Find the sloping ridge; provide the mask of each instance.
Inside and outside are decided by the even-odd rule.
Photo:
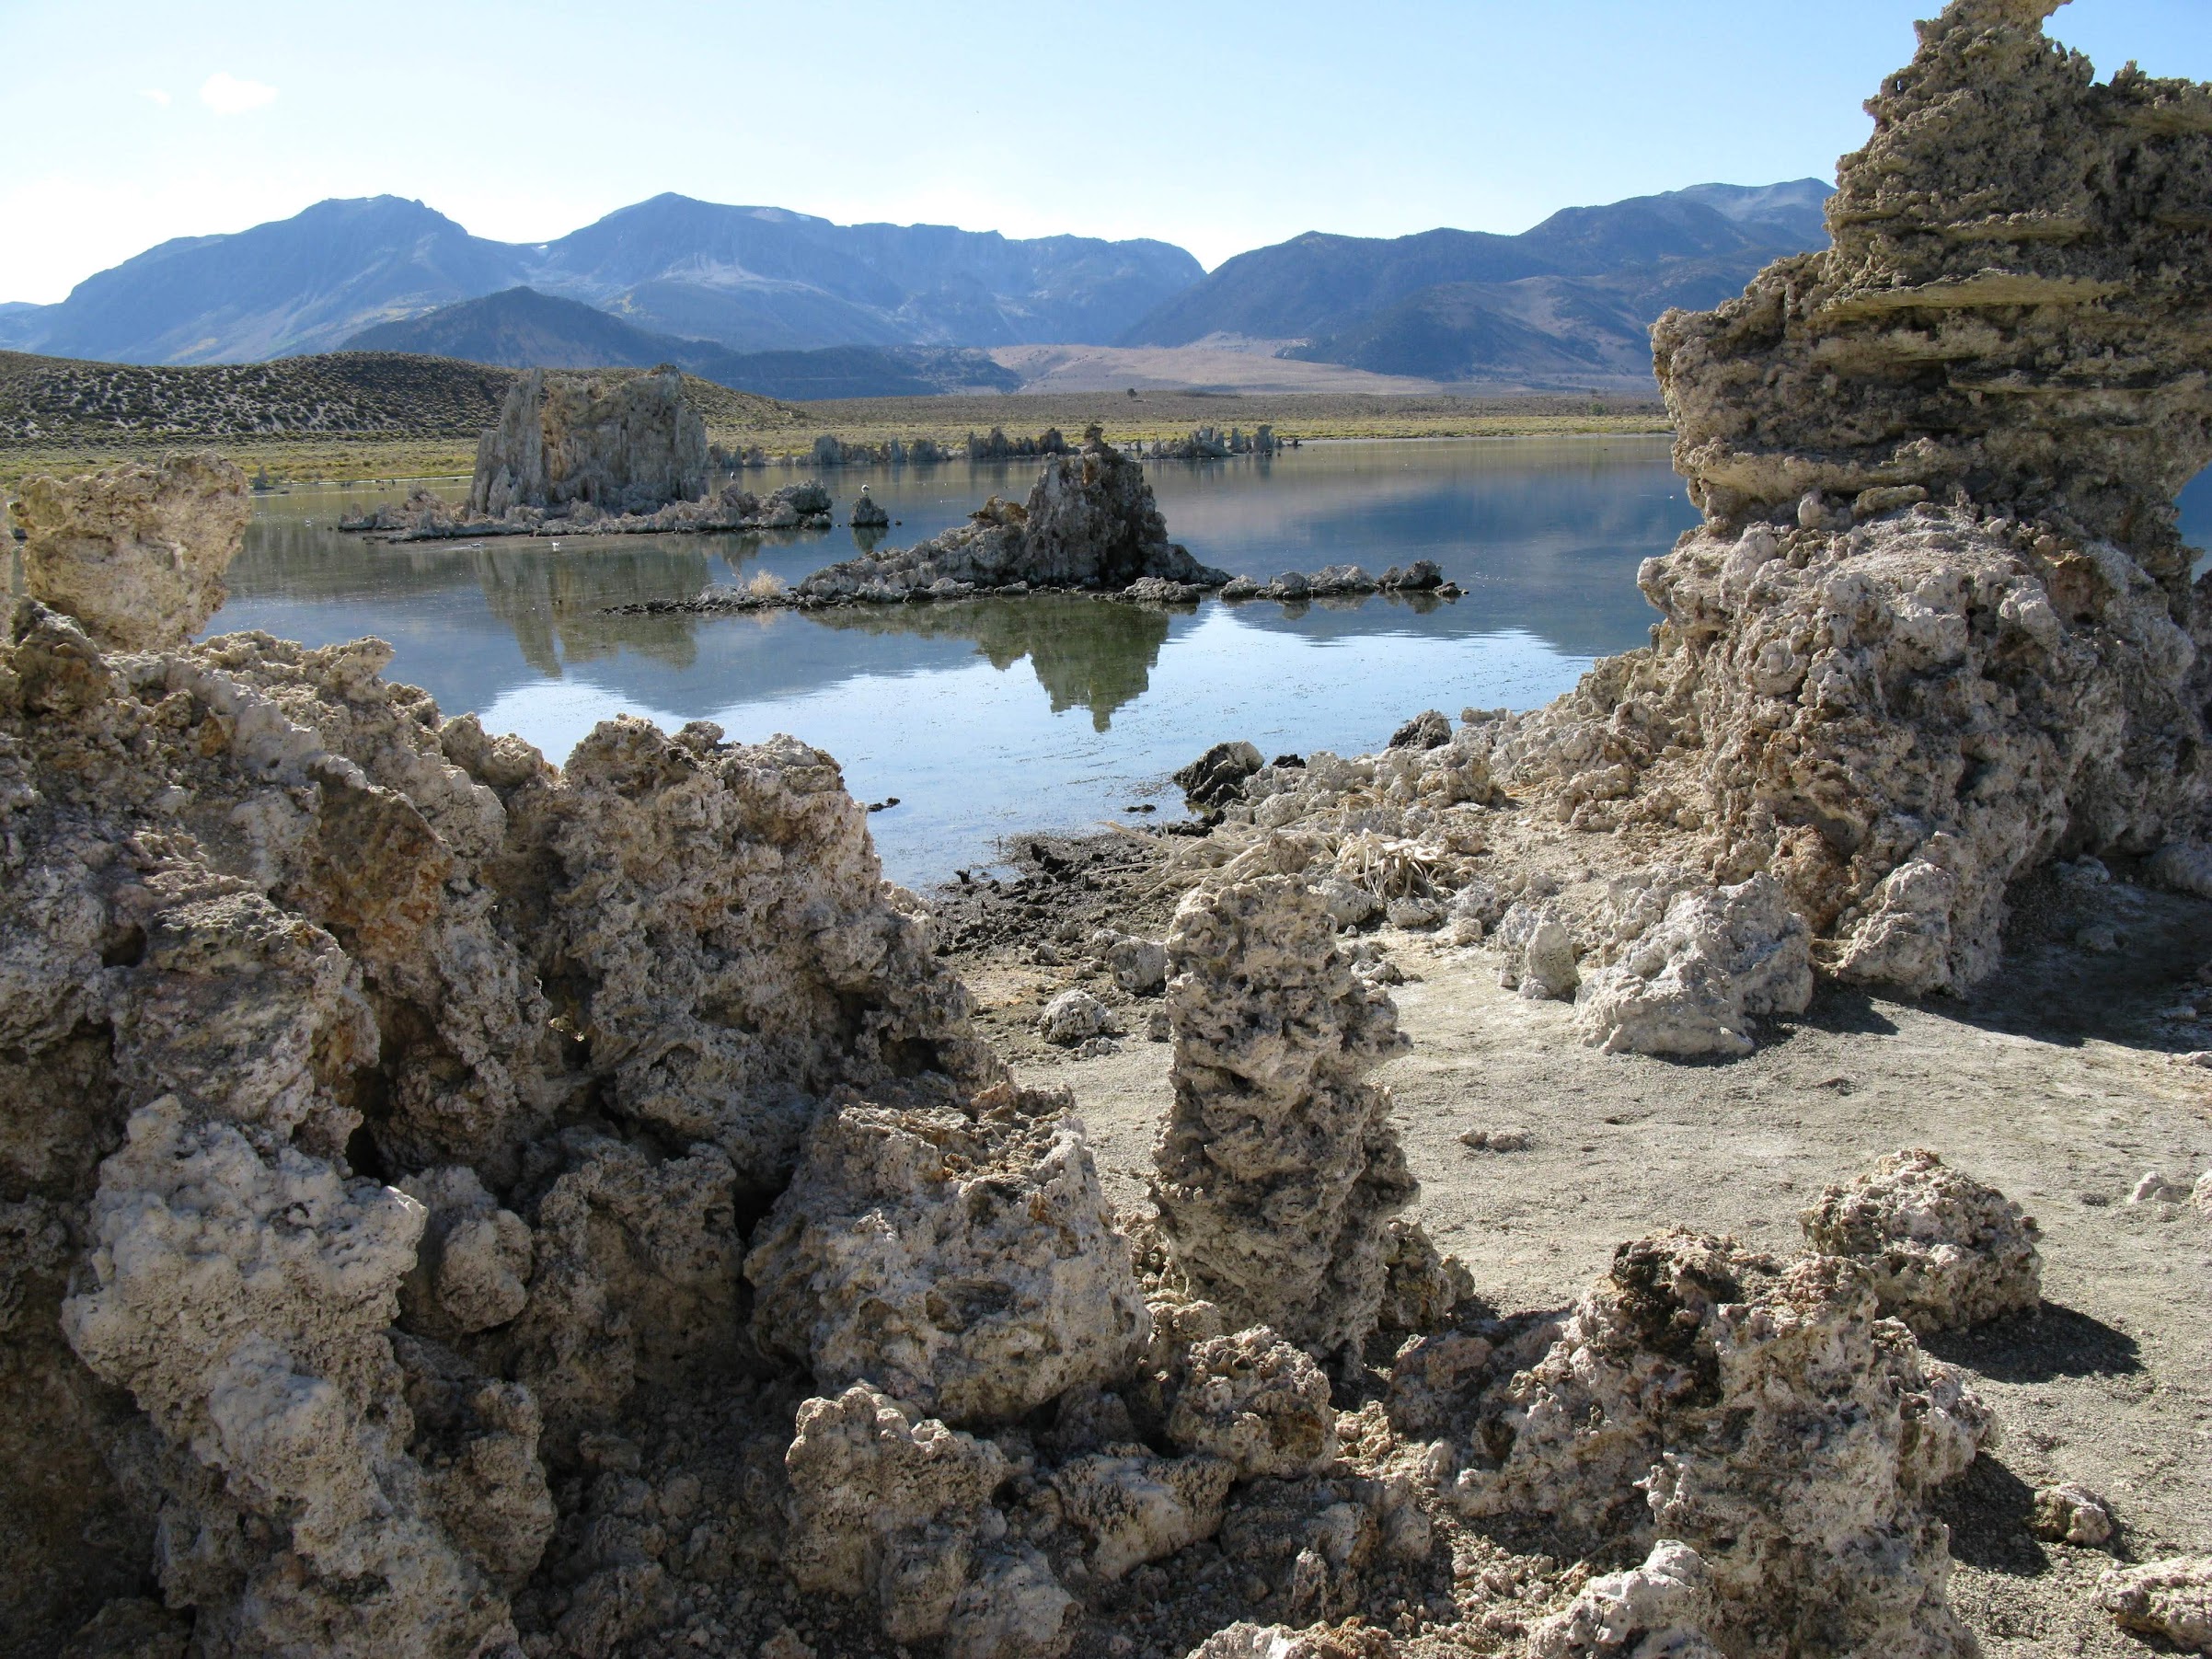
[[[519,287],[364,330],[343,343],[346,351],[419,353],[511,367],[588,368],[674,363],[693,375],[740,390],[783,399],[928,396],[952,390],[1018,390],[1021,378],[974,349],[850,346],[740,354],[707,340],[654,333],[585,304]]]
[[[1669,305],[1717,304],[1774,257],[1825,245],[1825,183],[1808,179],[1765,187],[1710,185],[1597,207],[1566,209],[1518,236],[1441,229],[1388,240],[1310,234],[1230,259],[1200,283],[1169,299],[1123,339],[1126,345],[1181,346],[1218,334],[1305,341],[1285,354],[1385,373],[1449,380],[1550,376],[1573,381],[1649,377],[1648,325]]]

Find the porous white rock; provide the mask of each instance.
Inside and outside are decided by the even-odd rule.
[[[1787,1265],[1744,1250],[1732,1240],[1676,1233],[1621,1246],[1611,1270],[1576,1306],[1546,1355],[1509,1384],[1484,1444],[1504,1448],[1495,1468],[1480,1446],[1457,1480],[1457,1499],[1474,1514],[1547,1515],[1566,1534],[1594,1542],[1679,1539],[1705,1559],[1715,1599],[1710,1638],[1725,1652],[1787,1652],[1794,1631],[1820,1628],[1840,1651],[1955,1659],[1966,1637],[1947,1604],[1947,1531],[1926,1507],[1934,1487],[1965,1468],[1991,1436],[1990,1416],[1953,1369],[1926,1357],[1904,1326],[1880,1318],[1872,1285],[1855,1263],[1815,1255]]]
[[[1263,1326],[1197,1342],[1188,1352],[1185,1373],[1166,1423],[1168,1436],[1178,1447],[1223,1458],[1239,1480],[1259,1477],[1292,1479],[1318,1472],[1336,1458],[1340,1445],[1328,1379],[1310,1357]]]
[[[2115,1529],[2111,1509],[2100,1496],[2078,1483],[2063,1482],[2035,1490],[2028,1528],[2037,1538],[2090,1548],[2103,1547],[2110,1541]]]
[[[756,1291],[752,1327],[762,1348],[804,1364],[824,1390],[868,1380],[957,1423],[1014,1418],[1077,1386],[1108,1382],[1132,1365],[1149,1338],[1149,1321],[1124,1238],[1115,1233],[1080,1120],[1071,1116],[1069,1097],[997,1087],[969,1106],[842,1101],[812,1132],[798,1174],[758,1229],[744,1271]]]
[[[1203,1456],[1167,1459],[1133,1446],[1074,1458],[1054,1472],[1053,1484],[1064,1515],[1091,1541],[1090,1568],[1109,1582],[1120,1578],[1135,1566],[1166,1557],[1218,1531],[1228,1490],[1239,1472],[1236,1466],[1221,1458]]]
[[[1134,996],[1150,996],[1164,988],[1169,962],[1163,943],[1106,927],[1092,933],[1089,946],[1123,990]]]
[[[2184,1652],[2212,1653],[2212,1557],[2171,1558],[2107,1571],[2099,1578],[2097,1600],[2122,1629],[2137,1635],[2160,1638]]]
[[[1932,1151],[1915,1149],[1897,1153],[1848,1186],[1827,1186],[1800,1217],[1808,1244],[1815,1250],[1851,1260],[1865,1270],[1886,1316],[1897,1318],[1920,1333],[1964,1328],[2040,1306],[2039,1232],[2033,1218],[2000,1192],[1949,1168]]]
[[[1090,992],[1073,987],[1054,997],[1040,1015],[1037,1024],[1038,1034],[1045,1041],[1057,1046],[1073,1047],[1120,1029],[1112,1009]]]
[[[1806,1009],[1814,989],[1809,933],[1803,919],[1790,909],[1780,884],[1763,873],[1735,886],[1678,893],[1653,927],[1624,946],[1615,962],[1584,978],[1577,995],[1576,1024],[1586,1042],[1607,1051],[1676,1055],[1744,1054],[1752,1051],[1751,1020]]]
[[[525,1305],[533,1262],[531,1231],[519,1216],[499,1206],[473,1169],[464,1165],[444,1167],[401,1181],[400,1190],[425,1208],[427,1220],[414,1266],[401,1285],[401,1308],[409,1328],[432,1337],[481,1331],[513,1319]]]
[[[1494,943],[1501,955],[1500,985],[1531,1000],[1563,999],[1573,996],[1581,981],[1573,937],[1564,920],[1549,906],[1519,901],[1507,909],[1495,932]]]
[[[786,1463],[792,1496],[792,1529],[784,1567],[800,1589],[875,1599],[888,1636],[899,1642],[944,1636],[984,1550],[1005,1536],[1006,1520],[989,1500],[1013,1471],[997,1445],[957,1432],[874,1388],[857,1384],[833,1399],[812,1399],[800,1407]]]
[[[236,465],[213,455],[178,455],[156,464],[131,462],[90,477],[65,481],[38,476],[24,482],[13,512],[26,536],[22,550],[25,589],[31,596],[76,617],[95,641],[105,647],[141,650],[177,646],[202,628],[225,598],[225,578],[252,510],[246,475]]]
[[[1167,994],[1174,1025],[1173,1109],[1155,1150],[1153,1192],[1165,1234],[1193,1290],[1247,1324],[1265,1324],[1291,1342],[1337,1350],[1360,1343],[1373,1328],[1385,1286],[1385,1224],[1417,1192],[1391,1124],[1388,1091],[1360,1080],[1363,1072],[1407,1047],[1387,995],[1352,972],[1321,895],[1298,874],[1253,874],[1190,894],[1178,908],[1167,939],[1172,974]],[[1301,865],[1305,850],[1285,844],[1269,856]]]
[[[1594,1579],[1566,1609],[1537,1624],[1528,1634],[1528,1659],[1722,1659],[1703,1627],[1713,1612],[1708,1572],[1698,1552],[1676,1541],[1662,1539],[1640,1567]]]
[[[2146,861],[2145,871],[2154,881],[2172,890],[2212,900],[2212,843],[2180,841],[2166,843]]]

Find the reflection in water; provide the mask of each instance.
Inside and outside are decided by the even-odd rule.
[[[1166,789],[1165,775],[1211,743],[1234,736],[1276,749],[1370,749],[1420,709],[1534,705],[1567,687],[1593,656],[1642,643],[1653,616],[1633,585],[1634,569],[1694,521],[1659,440],[1318,444],[1269,465],[1251,460],[1147,467],[1171,534],[1205,562],[1257,577],[1350,560],[1377,570],[1426,557],[1469,591],[1457,604],[1327,603],[1295,611],[1266,603],[1170,612],[1066,597],[816,613],[608,615],[609,606],[673,600],[769,573],[792,582],[870,539],[867,532],[636,538],[574,537],[386,547],[335,534],[335,518],[374,503],[378,491],[301,492],[261,500],[213,631],[253,627],[317,645],[374,633],[394,643],[393,676],[424,685],[448,711],[474,710],[560,758],[598,720],[623,710],[671,721],[713,718],[743,742],[788,731],[837,755],[856,793],[903,801],[870,824],[893,878],[925,882],[986,856],[991,835],[1034,825],[1090,824]],[[990,494],[1024,494],[1035,466],[952,465],[827,474],[833,495],[848,504],[863,482],[897,522],[885,539],[904,546],[960,523]]]
[[[1114,711],[1143,695],[1169,631],[1168,613],[1155,608],[1057,595],[1022,599],[988,599],[945,605],[912,605],[802,613],[809,621],[837,629],[972,640],[995,669],[1003,673],[1027,656],[1055,715],[1078,706],[1089,709],[1095,732],[1109,732]]]

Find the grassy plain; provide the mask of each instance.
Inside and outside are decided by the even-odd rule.
[[[0,351],[0,487],[39,472],[76,472],[181,447],[210,448],[278,482],[467,475],[478,433],[490,423],[518,371],[440,358],[388,353],[336,353],[251,364],[179,368],[112,364]],[[1351,393],[1232,393],[1167,389],[962,396],[785,403],[687,377],[713,442],[732,450],[755,445],[772,455],[804,454],[822,434],[870,444],[926,437],[956,450],[969,434],[999,427],[1017,439],[1056,427],[1072,439],[1095,421],[1119,441],[1176,438],[1197,427],[1274,427],[1281,437],[1306,440],[1665,432],[1668,422],[1658,400],[1577,394],[1490,397]]]

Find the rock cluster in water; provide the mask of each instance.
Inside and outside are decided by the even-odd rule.
[[[495,425],[481,436],[467,505],[471,515],[497,517],[516,507],[555,509],[585,502],[608,514],[649,513],[674,502],[697,501],[707,493],[708,451],[704,422],[685,396],[680,371],[666,365],[612,383],[548,376],[541,368],[524,372],[511,389]]]
[[[793,596],[801,603],[904,603],[916,599],[955,599],[979,593],[1051,589],[1117,591],[1148,579],[1196,587],[1217,587],[1228,578],[1197,563],[1181,546],[1171,544],[1141,465],[1111,446],[1093,427],[1079,453],[1048,460],[1023,505],[993,498],[965,524],[911,547],[870,552],[814,572],[797,586]]]

